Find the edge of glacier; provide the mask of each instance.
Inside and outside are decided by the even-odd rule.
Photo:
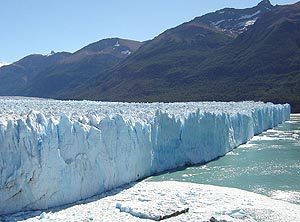
[[[0,215],[29,210],[45,209],[74,202],[160,172],[189,164],[204,163],[224,155],[241,144],[245,143],[254,136],[289,119],[290,113],[290,105],[255,102],[237,102],[223,103],[219,102],[185,103],[164,103],[140,104],[79,101],[33,100],[26,100],[0,99],[0,106],[4,108],[0,113]]]

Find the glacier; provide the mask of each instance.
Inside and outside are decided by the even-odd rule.
[[[272,128],[285,120],[289,120],[290,108],[289,104],[276,104],[250,101],[244,102],[200,102],[178,103],[127,103],[84,101],[63,101],[33,98],[18,98],[0,97],[0,215],[23,211],[43,209],[75,202],[166,170],[182,166],[207,162],[223,155],[265,130]]]

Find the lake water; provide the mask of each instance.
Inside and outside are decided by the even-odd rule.
[[[225,156],[204,165],[192,167],[151,177],[147,181],[159,181],[172,180],[214,185],[237,188],[257,193],[266,195],[275,199],[279,199],[298,204],[300,204],[300,115],[291,115],[291,120],[284,123],[255,137],[246,144],[240,146]]]

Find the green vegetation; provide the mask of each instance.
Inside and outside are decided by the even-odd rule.
[[[291,104],[293,112],[300,112],[300,60],[300,18],[299,14],[300,8],[298,4],[290,6],[277,7],[258,21],[247,31],[235,38],[226,32],[222,32],[204,24],[195,22],[187,23],[165,32],[153,40],[145,44],[134,54],[118,65],[112,72],[106,73],[105,78],[97,78],[89,85],[89,89],[77,98],[87,98],[103,100],[122,101],[185,101],[216,100],[221,101],[256,100],[269,101],[277,103],[283,103],[287,102]]]

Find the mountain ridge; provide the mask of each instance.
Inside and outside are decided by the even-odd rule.
[[[275,7],[267,0],[263,0],[258,4],[254,7],[242,9],[226,8],[218,10],[214,12],[203,15],[194,19],[197,22],[202,22],[208,25],[214,26],[220,29],[231,33],[237,36],[247,30],[249,26],[253,25],[256,20],[273,9]]]
[[[87,71],[85,74],[81,69],[92,69],[94,73],[102,72],[110,68],[138,49],[142,44],[141,42],[117,38],[109,38],[92,43],[73,53],[65,52],[51,53],[47,55],[37,54],[33,54],[25,57],[14,63],[0,68],[0,95],[17,95],[26,96],[49,97],[54,97],[61,92],[73,88],[74,84],[77,85],[89,78],[91,72]]]
[[[31,66],[25,68],[35,72],[24,75],[31,81],[22,85],[24,74],[13,64],[0,68],[0,95],[4,95],[11,91],[15,95],[46,97],[61,99],[84,99],[112,101],[147,102],[162,101],[166,102],[215,100],[220,101],[258,100],[282,103],[287,102],[291,104],[293,112],[300,112],[300,98],[296,95],[300,88],[300,49],[299,2],[291,5],[274,6],[267,0],[263,0],[253,8],[239,9],[226,8],[201,16],[165,31],[153,39],[142,43],[134,41],[115,38],[103,40],[90,44],[71,54],[65,54],[63,58],[40,71]],[[3,75],[3,71],[13,66],[19,72],[8,72],[9,75]],[[17,90],[10,86],[17,81],[21,86]]]
[[[283,6],[275,6],[271,11],[264,14],[252,25],[248,29],[236,36],[230,34],[208,24],[203,24],[202,28],[206,25],[205,31],[210,30],[213,34],[222,36],[222,44],[208,49],[207,44],[212,38],[199,38],[199,44],[196,39],[204,33],[202,32],[184,30],[188,25],[192,25],[195,21],[188,22],[166,31],[141,47],[136,53],[120,64],[103,79],[99,78],[89,85],[89,89],[77,98],[88,98],[97,100],[122,101],[192,101],[215,100],[220,101],[243,100],[257,100],[270,101],[282,103],[289,102],[294,112],[300,112],[300,100],[296,93],[300,84],[299,74],[300,67],[299,54],[299,24],[300,18],[298,18],[299,4]],[[161,45],[159,41],[165,41]]]

